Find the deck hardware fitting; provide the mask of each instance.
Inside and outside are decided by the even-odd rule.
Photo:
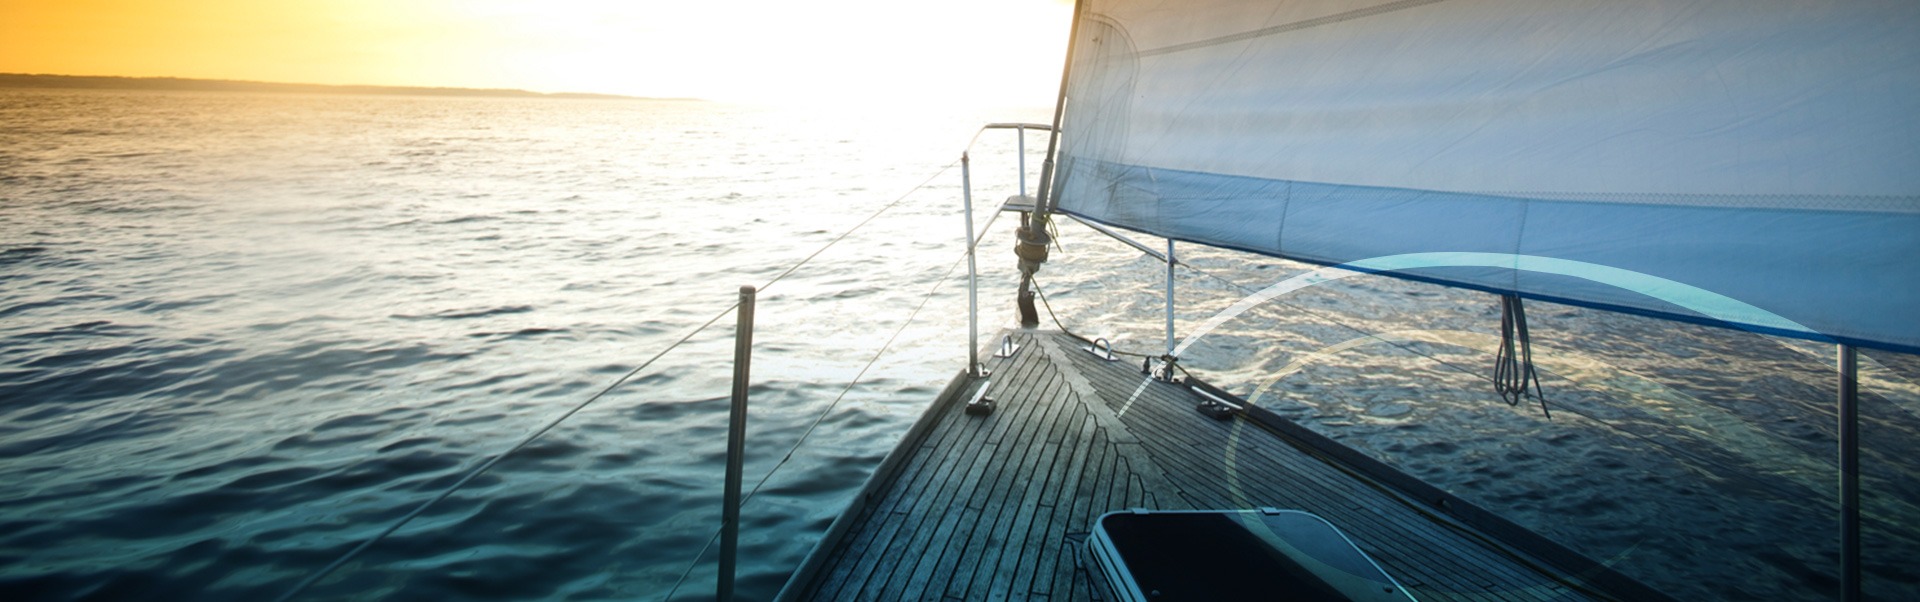
[[[992,382],[988,381],[982,383],[974,395],[964,406],[964,414],[972,416],[983,416],[990,415],[995,409],[995,401],[985,395]]]
[[[1196,406],[1195,410],[1212,419],[1222,421],[1231,420],[1236,413],[1236,410],[1230,406],[1209,400],[1202,402]]]
[[[1001,358],[1006,358],[1011,357],[1022,347],[1012,341],[1011,335],[1006,335],[994,354],[994,357]]]
[[[1091,345],[1080,347],[1085,351],[1101,358],[1106,361],[1116,361],[1119,359],[1113,352],[1112,344],[1104,338],[1095,338]]]
[[[1154,380],[1166,383],[1177,384],[1181,381],[1177,375],[1177,366],[1178,358],[1171,355],[1165,355],[1158,358],[1149,358],[1147,365],[1152,366],[1151,370],[1143,366],[1143,373],[1150,373]],[[1151,361],[1155,359],[1160,360],[1156,365]]]
[[[1229,420],[1235,415],[1244,411],[1244,406],[1230,401],[1210,390],[1193,379],[1189,378],[1183,382],[1189,391],[1201,398],[1201,402],[1195,407],[1196,411],[1216,420]]]

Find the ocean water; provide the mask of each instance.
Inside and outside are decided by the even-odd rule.
[[[675,341],[733,303],[740,285],[761,285],[954,161],[986,115],[767,110],[707,103],[7,90],[0,92],[0,453],[0,587],[6,599],[270,598]],[[734,323],[731,315],[316,586],[312,597],[645,597],[665,594],[716,526]],[[959,173],[954,170],[760,296],[748,485],[771,470],[961,255]],[[913,325],[746,508],[743,592],[768,597],[900,432],[964,362],[962,288],[948,286]],[[712,595],[712,568],[688,578],[689,599]],[[1009,162],[999,191],[1018,184]],[[1012,138],[997,141],[1011,162]]]
[[[983,122],[1048,120],[1047,110],[760,108],[696,102],[24,90],[0,90],[0,599],[261,599],[276,596],[715,317],[720,320],[312,587],[300,599],[709,599],[723,460],[735,289],[767,282],[877,213],[869,222],[760,294],[746,485],[758,491],[743,509],[741,591],[748,599],[770,598],[883,455],[965,360],[958,156]],[[1829,599],[1836,574],[1831,350],[1820,345],[1540,303],[1528,307],[1550,410],[1502,404],[1487,381],[1499,307],[1489,295],[1361,276],[1270,302],[1196,342],[1185,362],[1201,375],[1684,598]],[[1864,388],[1868,592],[1883,599],[1920,598],[1920,466],[1920,360],[1868,351]],[[1162,347],[1162,265],[1086,229],[1063,223],[1061,244],[1040,280],[1066,327],[1140,351]],[[1177,316],[1182,329],[1311,266],[1183,245]],[[1013,276],[1010,223],[978,210],[985,330],[1008,323]],[[1017,190],[1017,145],[1006,132],[985,134],[972,151],[975,203],[985,208]],[[1030,180],[1045,138],[1031,135]]]

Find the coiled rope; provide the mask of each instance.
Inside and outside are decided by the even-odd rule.
[[[1552,419],[1531,358],[1531,348],[1522,299],[1518,295],[1502,294],[1501,299],[1502,315],[1500,344],[1496,352],[1493,379],[1496,391],[1511,406],[1516,406],[1529,395],[1529,383],[1547,419]]]
[[[503,459],[524,448],[569,418],[636,376],[657,361],[738,308],[736,301],[592,396],[571,408],[533,432],[505,451],[495,455],[472,469],[436,496],[424,502],[374,536],[364,541],[321,569],[309,575],[275,600],[285,602],[292,599],[378,542],[383,540],[420,515],[499,463]],[[958,164],[957,160],[945,165],[930,176],[768,281],[758,288],[763,291],[781,281],[881,215],[894,208]]]

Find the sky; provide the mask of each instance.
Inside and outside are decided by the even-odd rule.
[[[0,0],[0,72],[226,79],[305,83],[512,88],[549,92],[588,92],[770,103],[876,101],[950,102],[969,105],[1049,106],[1057,90],[1072,6],[1070,0],[812,0]]]

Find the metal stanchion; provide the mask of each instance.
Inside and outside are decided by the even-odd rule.
[[[1852,345],[1840,344],[1838,348],[1838,442],[1840,490],[1841,601],[1848,602],[1861,601],[1860,518],[1858,404],[1857,351]]]
[[[738,546],[739,517],[750,362],[756,289],[751,286],[742,286],[739,291],[733,380],[727,446],[727,462],[723,497],[724,501],[717,595],[719,602],[730,602],[733,598]]]
[[[969,303],[967,348],[968,358],[967,374],[974,377],[983,377],[987,375],[983,365],[978,358],[978,315],[977,292],[976,246],[972,214],[970,179],[970,158],[964,152],[961,161],[963,184],[963,207],[968,269],[968,299]]]

